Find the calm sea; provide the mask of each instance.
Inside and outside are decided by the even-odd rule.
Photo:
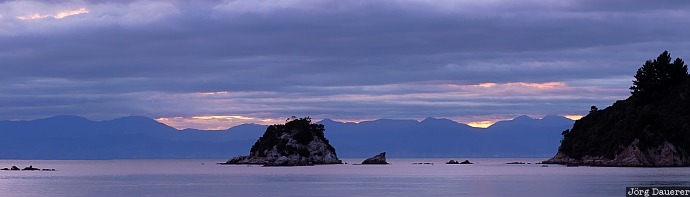
[[[21,168],[31,165],[38,168],[53,168],[58,171],[0,171],[0,196],[278,196],[502,196],[625,196],[625,187],[636,186],[690,186],[690,168],[628,168],[606,167],[568,167],[556,165],[543,166],[535,163],[545,159],[541,158],[526,159],[490,158],[469,159],[474,165],[444,165],[450,159],[389,159],[390,165],[373,166],[369,165],[351,165],[363,159],[343,159],[350,164],[300,167],[266,167],[242,165],[215,165],[224,160],[119,160],[83,161],[0,160],[0,168],[16,165]],[[510,161],[532,162],[524,165],[506,165]],[[434,164],[412,164],[421,162]]]

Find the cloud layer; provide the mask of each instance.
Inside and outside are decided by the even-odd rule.
[[[180,117],[187,121],[204,116],[231,116],[255,118],[257,123],[265,119],[280,120],[293,115],[350,120],[385,118],[404,118],[445,117],[465,122],[511,118],[519,114],[538,116],[549,114],[585,114],[591,105],[606,106],[616,100],[626,98],[635,71],[645,61],[668,49],[675,57],[690,57],[690,40],[686,33],[690,28],[690,4],[685,1],[529,1],[446,1],[408,0],[352,1],[317,0],[153,1],[0,1],[0,119],[31,119],[63,114],[81,115],[98,120],[128,115],[142,115],[158,118]],[[188,127],[181,120],[179,127]],[[221,122],[208,127],[216,128]]]

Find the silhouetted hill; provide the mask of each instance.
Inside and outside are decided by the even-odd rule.
[[[226,158],[228,154],[240,154],[246,152],[241,150],[252,144],[266,127],[261,125],[244,125],[220,131],[190,130],[181,131],[146,117],[134,116],[105,121],[93,121],[77,116],[57,116],[49,118],[27,121],[0,121],[0,149],[4,152],[0,155],[0,159],[110,159],[133,158]]]
[[[648,60],[638,71],[632,86],[632,96],[624,100],[617,101],[612,105],[602,110],[592,107],[592,111],[586,116],[576,122],[572,128],[563,132],[564,137],[556,155],[547,162],[563,164],[580,165],[623,166],[690,166],[690,160],[690,94],[690,77],[687,72],[687,67],[680,58],[671,63],[671,56],[665,51],[655,60]]]
[[[94,122],[82,117],[74,116],[57,116],[48,118],[29,121],[0,121],[0,131],[3,131],[3,136],[7,138],[40,136],[47,137],[74,136],[94,136],[97,134],[89,131],[96,131],[96,125]]]
[[[535,119],[525,116],[509,121],[504,121],[497,127],[492,127],[485,129],[472,127],[446,119],[428,118],[420,122],[413,120],[394,120],[384,119],[354,123],[342,123],[328,119],[317,122],[326,126],[326,135],[341,157],[365,157],[385,151],[394,157],[545,157],[554,153],[553,148],[558,147],[558,141],[560,137],[560,131],[571,126],[574,121],[561,117],[562,118],[551,117],[543,119]]]
[[[237,155],[244,154],[264,132],[267,126],[254,124],[246,124],[233,127],[226,130],[216,130],[212,131],[192,129],[179,130],[146,117],[133,116],[104,121],[93,121],[77,116],[58,116],[49,118],[27,121],[0,121],[0,148],[3,152],[0,159],[103,159],[166,158],[218,158],[226,159],[228,155]],[[355,123],[346,123],[325,119],[317,123],[325,125],[324,133],[337,150],[340,157],[365,157],[385,151],[394,157],[450,157],[454,156],[473,157],[541,157],[553,154],[557,146],[561,131],[571,126],[573,121],[563,121],[562,117],[534,119],[528,117],[500,123],[508,126],[491,127],[487,129],[475,128],[446,119],[428,118],[420,122],[415,120],[395,120],[385,119]]]

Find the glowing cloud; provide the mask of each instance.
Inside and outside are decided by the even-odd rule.
[[[32,13],[34,14],[30,14],[22,16],[17,16],[18,19],[23,20],[28,20],[39,19],[49,17],[48,15],[42,16],[41,15],[37,13]]]
[[[475,86],[477,86],[487,88],[495,87],[497,84],[495,83],[482,83]]]
[[[53,15],[42,15],[38,13],[34,13],[15,17],[21,20],[32,20],[46,18],[50,17],[56,19],[63,19],[63,18],[76,15],[90,13],[88,12],[90,11],[85,8],[81,8],[73,10],[60,11]]]
[[[555,82],[537,83],[518,82],[514,82],[512,83],[508,83],[505,85],[516,85],[520,86],[531,87],[541,89],[548,89],[558,87],[562,87],[566,86],[566,84],[562,82]]]
[[[563,82],[550,82],[540,83],[520,82],[511,82],[507,83],[483,83],[471,85],[448,84],[449,87],[456,88],[500,88],[523,87],[541,89],[550,89],[559,87],[563,87],[567,86],[567,84]]]
[[[60,19],[70,16],[76,15],[89,13],[89,11],[85,8],[80,8],[76,10],[71,10],[59,12],[53,18]]]
[[[197,93],[197,94],[205,96],[221,95],[226,95],[230,93],[227,91],[220,91],[218,92],[201,92]]]

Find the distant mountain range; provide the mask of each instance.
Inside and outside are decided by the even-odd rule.
[[[246,155],[253,144],[266,129],[266,125],[248,124],[240,125],[224,130],[205,130],[189,129],[179,130],[146,117],[134,116],[105,121],[94,121],[78,116],[56,116],[50,118],[27,121],[0,121],[0,159],[149,159],[214,158],[225,159],[239,155]],[[521,116],[511,120],[498,122],[486,129],[473,127],[446,119],[428,118],[420,122],[415,120],[398,120],[382,119],[357,123],[344,123],[327,119],[317,122],[326,126],[325,134],[341,158],[356,157],[366,157],[385,151],[392,157],[548,157],[556,152],[561,139],[561,131],[571,128],[574,121],[560,116],[547,116],[541,119],[534,119],[527,116]]]

